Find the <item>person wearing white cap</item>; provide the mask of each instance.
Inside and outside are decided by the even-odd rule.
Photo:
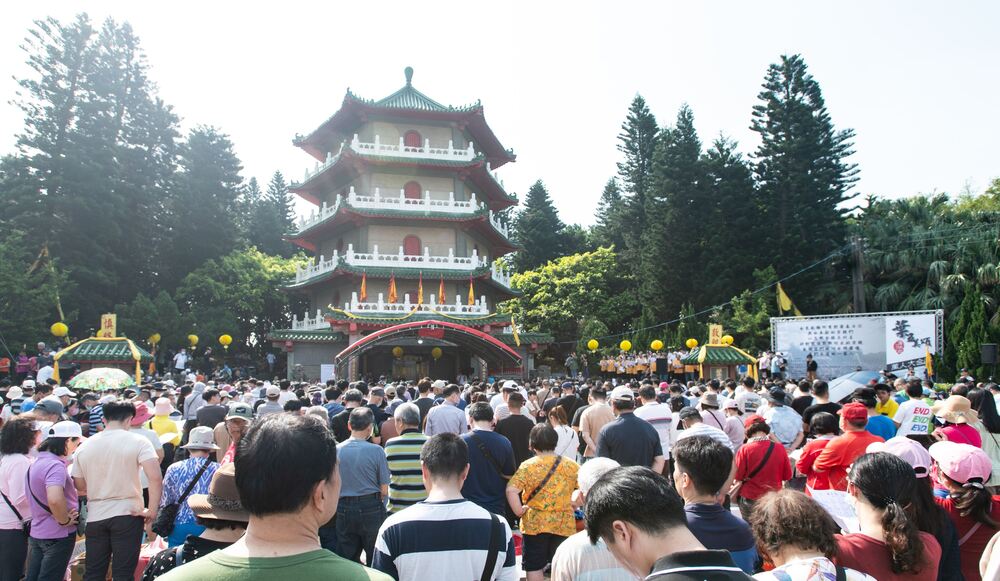
[[[0,421],[6,422],[12,417],[20,414],[22,404],[24,401],[23,392],[20,386],[13,386],[7,392],[7,402],[0,411]]]
[[[70,398],[75,397],[77,394],[68,388],[63,386],[60,386],[55,388],[52,395],[57,398],[61,401],[64,407],[69,405]]]
[[[75,545],[78,513],[78,495],[76,487],[68,474],[67,465],[82,438],[81,426],[74,421],[61,421],[50,426],[43,434],[43,440],[38,448],[38,455],[27,474],[27,488],[31,510],[32,524],[29,541],[30,555],[28,562],[26,580],[51,580],[62,579],[71,557]]]
[[[174,463],[167,469],[163,483],[163,493],[160,505],[161,511],[173,504],[177,504],[179,508],[173,521],[173,526],[167,537],[168,545],[172,547],[179,545],[190,535],[200,535],[205,529],[196,523],[194,515],[186,502],[187,495],[196,494],[206,494],[213,475],[220,465],[212,460],[212,453],[220,448],[215,444],[213,428],[199,426],[191,430],[187,444],[182,447],[189,451],[189,457],[185,460]]]

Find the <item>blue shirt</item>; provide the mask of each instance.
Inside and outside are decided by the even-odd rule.
[[[802,417],[791,408],[787,406],[776,406],[772,404],[767,411],[764,416],[773,433],[784,446],[788,447],[803,430]]]
[[[739,567],[749,575],[753,572],[757,555],[754,538],[747,523],[719,504],[688,503],[684,507],[688,527],[692,533],[708,550],[728,550]]]
[[[515,469],[513,448],[509,440],[503,436],[488,430],[475,429],[460,436],[467,444],[469,456],[469,473],[462,489],[462,495],[485,509],[503,515],[506,502],[505,493],[507,482],[499,473],[495,464],[484,455],[477,442],[481,442],[506,476],[513,476]]]
[[[205,463],[209,462],[208,466],[191,491],[190,495],[199,494],[207,494],[211,480],[219,465],[208,458],[193,457],[170,465],[165,474],[163,481],[163,489],[160,506],[163,507],[173,503],[179,502],[181,496]],[[186,501],[179,504],[179,509],[174,524],[188,524],[195,523],[195,517]]]
[[[341,468],[340,472],[341,484],[340,497],[363,496],[380,492],[382,485],[388,486],[390,482],[390,475],[385,452],[381,446],[351,437],[337,445],[337,453]]]
[[[21,413],[25,413],[29,412],[36,406],[36,402],[32,399],[29,398],[24,401],[21,406]]]
[[[885,440],[895,437],[897,429],[895,423],[887,416],[877,415],[869,417],[866,429],[874,435],[882,437]]]

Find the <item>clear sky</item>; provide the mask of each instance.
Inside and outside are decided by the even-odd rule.
[[[12,104],[16,86],[10,75],[23,74],[25,54],[18,47],[33,19],[51,15],[65,20],[84,9],[97,21],[109,16],[131,22],[140,37],[162,96],[181,117],[185,130],[197,124],[213,124],[232,136],[248,177],[265,182],[276,168],[296,180],[314,161],[290,143],[295,133],[309,133],[338,108],[348,87],[363,98],[382,98],[404,85],[403,67],[414,66],[414,86],[441,103],[459,105],[482,99],[488,121],[503,143],[517,152],[518,161],[499,170],[507,189],[522,195],[536,179],[544,179],[565,222],[591,223],[602,186],[616,172],[616,137],[633,95],[643,94],[660,123],[672,122],[681,103],[691,104],[703,143],[723,133],[738,140],[745,154],[757,145],[748,125],[766,68],[783,53],[801,53],[821,86],[836,127],[856,129],[855,160],[861,169],[858,191],[895,198],[933,191],[982,190],[1000,171],[1000,3],[987,1],[689,2],[411,2],[215,2],[41,1],[3,3],[0,12],[0,94],[0,152],[10,151],[23,119]]]

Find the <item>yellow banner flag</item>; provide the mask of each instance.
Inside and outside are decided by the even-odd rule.
[[[473,279],[470,275],[469,282],[469,287],[467,303],[470,307],[475,304],[475,295],[474,288]]]
[[[784,312],[791,311],[795,314],[795,316],[800,318],[804,316],[795,305],[785,291],[780,282],[777,285],[777,305],[779,310],[779,314],[783,314]]]

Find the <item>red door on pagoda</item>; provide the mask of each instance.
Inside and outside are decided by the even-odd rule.
[[[421,148],[423,144],[422,142],[422,138],[419,132],[413,130],[409,130],[404,135],[404,146],[408,148]]]
[[[403,189],[405,198],[414,200],[418,200],[422,197],[421,194],[421,186],[418,182],[414,181],[410,181],[405,184]]]
[[[418,236],[408,235],[403,239],[403,247],[404,255],[411,256],[419,256],[421,253],[421,241]]]

